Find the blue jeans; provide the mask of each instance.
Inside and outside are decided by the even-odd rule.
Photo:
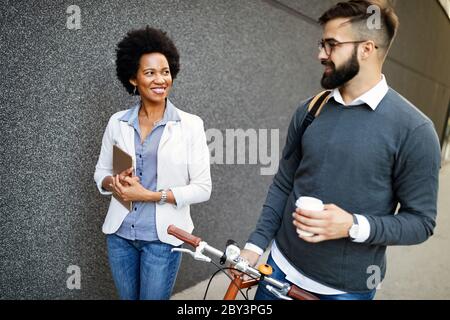
[[[376,290],[365,293],[350,293],[334,295],[323,295],[311,292],[321,300],[373,300]],[[264,287],[268,283],[262,282],[258,287],[257,291],[255,295],[255,300],[277,300],[277,298]],[[275,263],[271,255],[268,256],[267,264],[271,265],[273,269],[273,274],[270,276],[280,281],[292,283],[285,279],[286,275],[279,268]]]
[[[173,246],[159,241],[154,241],[128,240],[111,233],[107,238],[108,257],[112,275],[121,300],[168,300],[171,295],[181,261],[181,252],[170,253]]]

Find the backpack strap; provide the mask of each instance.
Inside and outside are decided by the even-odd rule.
[[[299,133],[291,145],[288,152],[285,154],[284,159],[288,159],[295,152],[296,148],[301,148],[301,141],[304,133],[308,127],[320,113],[323,107],[328,101],[331,91],[322,91],[314,97],[311,101],[308,106],[308,113],[304,119],[299,130]]]
[[[303,135],[307,128],[314,120],[320,113],[323,107],[326,103],[328,101],[329,91],[323,91],[314,97],[310,103],[308,107],[308,113],[303,122],[300,129],[300,136],[304,136]]]
[[[328,102],[330,91],[326,90],[328,91],[323,91],[314,97],[312,101],[310,103],[308,107],[308,109],[309,113],[316,117],[319,115],[324,105]]]

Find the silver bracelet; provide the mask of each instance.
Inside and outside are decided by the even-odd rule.
[[[161,190],[158,191],[161,192],[161,198],[158,202],[158,204],[160,204],[161,205],[166,203],[167,201],[167,193],[166,191],[161,189]]]

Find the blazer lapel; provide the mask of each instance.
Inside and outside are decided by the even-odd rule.
[[[158,148],[160,149],[171,137],[173,135],[174,127],[176,124],[177,123],[173,121],[169,121],[165,126]]]
[[[120,128],[121,134],[125,144],[124,147],[125,151],[129,153],[133,158],[133,160],[135,155],[134,136],[134,128],[127,123],[129,122],[123,121],[119,121],[120,123]]]

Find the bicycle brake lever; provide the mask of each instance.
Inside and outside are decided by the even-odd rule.
[[[173,248],[172,247],[171,252],[177,252],[186,253],[194,257],[195,253],[192,251],[188,249],[182,248]]]
[[[186,253],[192,256],[195,260],[207,262],[211,262],[211,259],[208,257],[204,255],[198,250],[197,250],[194,252],[188,249],[182,248],[174,248],[170,250],[172,251],[170,252],[177,252]]]

